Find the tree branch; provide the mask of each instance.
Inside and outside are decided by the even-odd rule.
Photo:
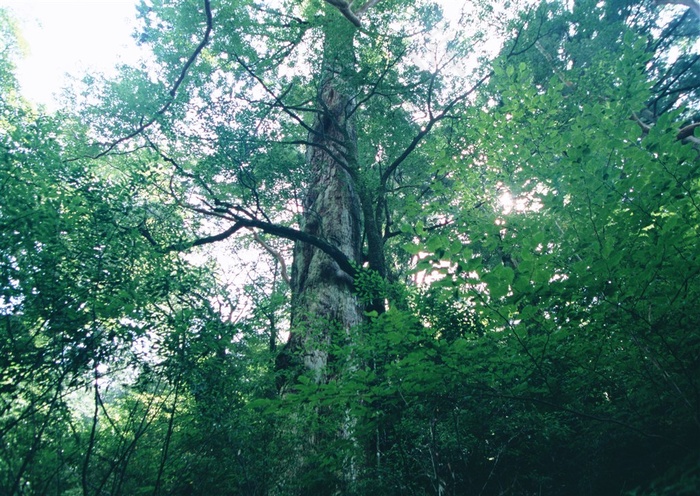
[[[243,228],[257,228],[266,233],[293,241],[308,243],[322,251],[337,263],[340,269],[347,273],[350,277],[354,278],[357,272],[356,266],[342,251],[320,238],[296,229],[250,218],[246,218],[233,214],[230,219],[236,221],[233,225],[221,233],[200,238],[193,241],[172,244],[164,248],[156,241],[143,223],[136,228],[144,236],[149,243],[161,252],[165,253],[173,251],[183,251],[193,247],[214,243],[228,238]]]
[[[637,113],[633,112],[631,117],[629,118],[632,120],[636,122],[642,130],[643,134],[646,135],[651,130],[651,126],[643,121],[638,115]]]
[[[696,0],[655,0],[657,5],[671,4],[676,5],[682,5],[687,7],[692,10],[694,14],[698,17],[698,20],[700,20],[700,3]]]
[[[176,95],[186,76],[191,66],[200,54],[209,41],[213,25],[213,18],[211,8],[210,0],[204,0],[204,4],[206,19],[206,28],[202,39],[183,67],[177,79],[171,88],[168,93],[169,97],[166,103],[148,120],[144,122],[145,116],[141,118],[141,122],[137,128],[127,135],[120,138],[109,144],[106,149],[92,158],[99,158],[108,154],[117,146],[122,143],[131,139],[140,134],[157,121],[157,118],[165,113],[173,103]]]
[[[257,228],[267,233],[294,241],[298,241],[307,243],[318,248],[334,260],[342,270],[350,276],[354,278],[357,272],[356,268],[351,261],[342,251],[320,238],[296,229],[267,222],[260,221],[256,219],[242,219],[236,219],[245,227],[252,227]]]
[[[680,129],[677,135],[677,139],[682,140],[688,138],[693,137],[695,129],[700,127],[700,122],[696,122],[688,125]]]
[[[362,29],[362,24],[358,17],[351,11],[350,6],[345,0],[324,0],[329,4],[337,8],[342,15],[346,17],[349,21],[357,27]]]
[[[403,152],[395,159],[381,175],[381,184],[385,185],[388,179],[391,175],[406,159],[415,149],[425,136],[429,134],[435,124],[444,119],[453,108],[459,103],[466,99],[491,77],[494,72],[490,71],[472,86],[470,89],[459,95],[446,105],[441,112],[433,117],[413,139]]]
[[[226,239],[244,227],[241,223],[236,223],[228,229],[218,234],[197,239],[190,242],[175,243],[163,248],[160,245],[155,239],[147,228],[143,222],[142,224],[137,227],[140,234],[153,246],[159,251],[163,253],[166,253],[174,251],[183,251],[193,247],[214,243]]]
[[[405,48],[399,51],[398,55],[388,62],[377,79],[373,82],[364,86],[369,86],[370,89],[365,96],[360,99],[357,98],[359,93],[355,95],[356,103],[348,113],[348,117],[351,117],[363,105],[371,99],[374,95],[385,96],[378,89],[380,85],[389,74],[392,69],[397,66],[408,50]]]
[[[700,122],[696,122],[685,126],[679,130],[676,135],[676,139],[686,144],[692,144],[696,149],[700,149],[700,139],[694,136],[694,132],[696,128],[700,127]],[[636,122],[642,130],[642,133],[645,137],[654,126],[644,122],[634,111],[630,119]]]
[[[280,263],[280,270],[281,276],[288,286],[291,286],[290,278],[288,274],[286,262],[284,258],[280,252],[276,250],[262,239],[256,231],[253,231],[253,236],[254,240],[260,244],[268,253]]]
[[[275,104],[270,106],[278,106],[282,111],[288,115],[303,128],[310,133],[315,133],[312,127],[307,124],[303,119],[291,110],[292,107],[287,106],[282,99],[291,89],[291,87],[280,96],[276,95],[274,91],[270,88],[267,85],[262,79],[251,67],[248,63],[244,61],[241,57],[234,53],[233,56],[237,62],[262,88],[262,89],[274,99]]]

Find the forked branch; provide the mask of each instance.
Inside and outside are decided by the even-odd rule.
[[[262,239],[259,235],[257,231],[253,231],[253,237],[255,241],[259,244],[274,258],[275,258],[280,265],[280,272],[283,279],[288,286],[292,284],[289,276],[285,259],[282,254]]]
[[[393,161],[381,175],[381,184],[385,186],[389,178],[400,165],[407,159],[420,143],[431,131],[436,124],[449,116],[454,107],[467,99],[489,79],[494,71],[490,71],[479,80],[470,88],[448,102],[440,112],[432,116],[428,122],[424,124],[420,132],[417,133],[413,139],[400,155]]]
[[[342,15],[346,17],[349,21],[357,27],[361,29],[362,24],[359,18],[352,11],[349,4],[344,0],[324,0],[329,4],[337,8]]]
[[[353,12],[352,7],[354,0],[349,3],[345,0],[324,0],[329,4],[337,8],[340,13],[344,16],[354,25],[359,28],[362,28],[362,24],[360,18],[370,9],[380,2],[380,0],[370,0],[363,4],[360,8]]]

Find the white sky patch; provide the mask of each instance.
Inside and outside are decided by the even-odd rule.
[[[501,192],[498,198],[498,205],[502,214],[507,215],[513,213],[518,213],[537,212],[541,210],[543,206],[539,196],[547,193],[548,189],[544,184],[538,184],[530,191],[516,197],[514,197],[510,190],[502,183],[497,183],[497,192]],[[497,221],[498,226],[503,223],[502,219]],[[526,186],[530,181],[525,182]]]
[[[24,96],[32,102],[45,105],[51,109],[57,106],[56,102],[61,90],[70,84],[69,74],[76,77],[86,73],[113,73],[116,65],[120,63],[136,64],[142,52],[131,36],[136,26],[136,0],[0,0],[0,7],[7,7],[19,24],[28,52],[23,59],[17,61],[17,74]]]
[[[78,77],[86,73],[96,73],[113,74],[116,65],[122,63],[134,65],[145,56],[144,50],[139,48],[132,36],[137,25],[136,14],[137,0],[0,0],[0,8],[8,8],[19,23],[22,35],[29,51],[22,60],[17,61],[17,76],[25,97],[34,103],[45,105],[51,110],[58,108],[58,100],[63,89],[72,84],[69,76]],[[446,18],[458,18],[463,8],[469,9],[469,1],[441,0]]]

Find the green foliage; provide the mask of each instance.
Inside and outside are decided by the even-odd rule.
[[[357,186],[375,202],[388,274],[359,267],[353,284],[359,304],[387,303],[387,311],[367,311],[365,322],[351,329],[308,315],[308,339],[321,334],[330,360],[322,378],[308,370],[278,392],[275,362],[291,309],[277,272],[267,278],[236,268],[240,293],[224,285],[213,262],[194,264],[181,253],[193,240],[231,226],[234,214],[295,227],[306,176],[303,145],[318,110],[311,105],[320,83],[324,35],[345,19],[323,2],[214,2],[215,32],[173,96],[168,93],[207,26],[202,3],[155,1],[140,4],[141,42],[152,48],[157,64],[147,69],[125,68],[115,82],[94,77],[76,111],[45,115],[21,101],[12,72],[17,45],[11,20],[0,10],[0,158],[0,494],[210,494],[291,495],[302,494],[665,495],[698,493],[700,340],[700,180],[697,143],[681,133],[697,111],[697,67],[688,19],[658,26],[645,2],[545,2],[506,23],[509,34],[488,83],[458,101],[470,78],[462,66],[425,65],[421,60],[467,60],[480,36],[443,38],[447,20],[431,2],[379,1],[353,45],[342,48],[353,57],[339,69],[357,92]],[[384,173],[424,130],[430,116],[448,109],[387,178]],[[290,246],[273,241],[276,270]],[[153,120],[132,139],[115,142]],[[674,61],[663,52],[675,46],[680,56]]]
[[[87,129],[67,115],[48,116],[33,110],[17,96],[15,80],[4,74],[0,112],[0,318],[0,494],[136,494],[165,491],[183,484],[177,472],[191,463],[177,457],[172,465],[163,465],[170,451],[186,446],[180,421],[191,422],[190,408],[179,402],[199,395],[201,376],[238,377],[211,366],[213,354],[221,358],[236,352],[230,346],[240,329],[225,323],[209,302],[219,296],[206,269],[192,267],[177,254],[158,253],[141,233],[145,224],[157,235],[179,239],[170,227],[183,220],[143,189],[159,179],[157,172],[126,174],[119,156],[97,163],[75,157],[86,155]],[[230,410],[235,393],[220,396]],[[244,368],[249,382],[259,366]],[[3,59],[3,67],[11,67],[11,59]],[[11,43],[2,23],[4,41]],[[2,56],[11,57],[9,48]]]

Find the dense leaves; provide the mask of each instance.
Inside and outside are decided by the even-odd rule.
[[[153,50],[154,62],[139,68],[125,68],[115,81],[93,76],[68,110],[49,115],[22,100],[12,72],[18,46],[12,20],[0,10],[0,155],[0,494],[262,494],[691,495],[700,491],[700,169],[697,129],[698,20],[690,9],[660,8],[651,2],[544,2],[534,5],[477,3],[461,21],[446,18],[433,3],[385,0],[349,7],[342,2],[141,2],[139,40]],[[302,237],[302,208],[310,179],[307,159],[316,123],[327,115],[318,103],[330,52],[342,55],[332,69],[354,93],[350,110],[357,147],[345,164],[362,204],[363,263],[330,272],[352,288],[366,320],[351,329],[320,315],[304,316],[305,336],[324,335],[316,347],[329,358],[323,374],[281,365],[290,324],[289,273],[291,242],[310,243],[340,262],[331,239]],[[347,33],[358,22],[353,45],[334,47],[328,33]],[[498,55],[484,40],[486,34],[504,37]]]

